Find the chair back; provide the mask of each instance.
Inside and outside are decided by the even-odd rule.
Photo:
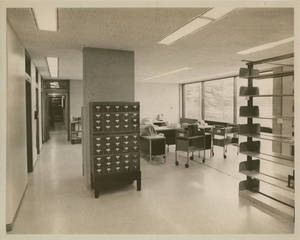
[[[151,125],[146,127],[145,126],[144,133],[145,135],[150,136],[157,135],[157,133],[153,126]]]

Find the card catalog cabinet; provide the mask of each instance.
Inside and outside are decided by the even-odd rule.
[[[115,181],[137,181],[137,190],[141,190],[140,154],[139,149],[140,142],[139,138],[140,134],[139,117],[139,102],[90,102],[90,138],[91,147],[90,152],[91,156],[92,182],[92,186],[95,191],[95,197],[99,197],[99,191],[103,185],[104,186]]]

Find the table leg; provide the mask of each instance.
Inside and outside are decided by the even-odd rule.
[[[189,162],[190,158],[189,155],[189,151],[187,151],[187,161],[185,165],[186,168],[190,167],[189,166]],[[193,152],[192,153],[193,155]]]
[[[175,165],[178,166],[179,164],[178,160],[177,159],[177,150],[175,148]]]
[[[150,138],[149,143],[149,152],[150,162],[152,159],[152,142]]]

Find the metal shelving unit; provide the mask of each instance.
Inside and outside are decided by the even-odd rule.
[[[294,184],[294,156],[289,156],[278,153],[265,153],[261,152],[261,140],[284,143],[294,146],[294,137],[277,134],[261,132],[261,126],[257,123],[253,123],[253,119],[267,119],[274,120],[278,119],[294,121],[294,116],[281,116],[261,117],[259,111],[259,106],[253,106],[253,98],[258,97],[293,97],[295,94],[268,94],[260,95],[258,87],[253,87],[253,79],[260,79],[275,78],[295,75],[293,71],[286,71],[269,74],[265,74],[259,75],[257,70],[254,70],[254,66],[258,64],[263,64],[294,57],[293,53],[271,58],[255,61],[247,61],[248,74],[245,69],[241,69],[244,78],[248,78],[248,85],[240,87],[240,96],[247,98],[247,106],[240,107],[240,117],[247,117],[247,124],[241,124],[239,127],[239,135],[247,137],[247,141],[240,143],[240,154],[247,155],[247,160],[240,162],[239,171],[247,177],[246,181],[241,181],[239,185],[239,195],[248,199],[255,203],[258,207],[262,207],[280,215],[294,220],[295,216],[294,195],[295,191]],[[260,167],[262,160],[276,165],[289,168],[293,171],[293,175],[289,175],[284,179],[269,175],[261,171]],[[261,191],[260,183],[264,183],[280,190],[286,193],[292,194],[293,199],[273,196],[267,194]]]

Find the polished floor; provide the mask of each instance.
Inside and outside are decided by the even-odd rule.
[[[85,185],[82,173],[82,156],[80,144],[71,145],[66,139],[66,131],[53,131],[51,135],[51,139],[44,145],[33,173],[29,177],[28,188],[16,219],[12,233],[50,234],[249,234],[265,234],[292,233],[294,229],[293,223],[275,217],[251,205],[248,200],[239,198],[238,193],[238,183],[240,177],[237,173],[238,165],[235,147],[229,149],[230,155],[226,160],[217,157],[223,154],[216,152],[215,157],[202,164],[191,162],[188,170],[184,166],[185,156],[180,157],[180,165],[176,167],[174,163],[174,151],[171,147],[166,164],[159,163],[159,158],[150,163],[144,159],[141,159],[142,182],[142,191],[137,192],[135,184],[123,187],[103,193],[98,199],[93,198],[93,193]]]

